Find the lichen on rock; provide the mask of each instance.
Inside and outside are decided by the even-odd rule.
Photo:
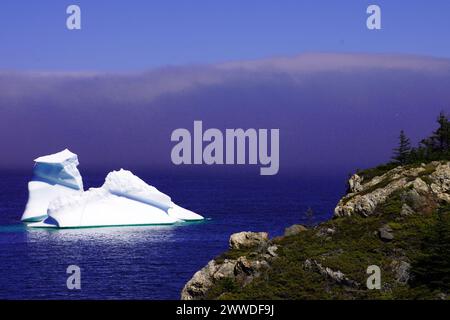
[[[380,176],[373,177],[370,181],[366,182],[356,174],[349,179],[350,192],[340,200],[334,211],[334,215],[338,217],[349,216],[356,214],[363,216],[369,216],[373,214],[379,204],[383,203],[395,192],[402,189],[410,188],[417,198],[422,194],[428,193],[430,189],[434,196],[446,202],[450,203],[450,197],[449,193],[450,187],[450,162],[440,162],[434,161],[427,166],[404,167],[400,166],[395,168]],[[433,172],[427,175],[428,185],[421,177],[426,173],[431,170]],[[419,198],[418,202],[423,203]]]

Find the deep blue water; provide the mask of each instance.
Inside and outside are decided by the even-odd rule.
[[[209,260],[226,250],[230,234],[241,231],[268,231],[271,236],[281,235],[286,226],[304,221],[304,213],[309,206],[315,210],[317,220],[324,220],[330,217],[334,207],[344,191],[345,175],[329,177],[285,176],[263,177],[252,174],[241,175],[235,174],[218,176],[178,175],[171,173],[152,175],[139,174],[141,178],[171,196],[176,203],[199,213],[208,218],[207,222],[173,226],[154,226],[52,230],[30,230],[20,223],[20,217],[27,199],[27,183],[29,173],[2,173],[0,177],[0,299],[179,299],[181,289],[197,270],[204,266]],[[66,267],[74,264],[81,268],[81,290],[68,290],[66,286]],[[89,174],[83,173],[86,186],[99,186],[103,183],[104,175]]]

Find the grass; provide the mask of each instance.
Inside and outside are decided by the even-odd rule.
[[[359,176],[363,178],[365,182],[367,182],[371,180],[375,177],[380,176],[395,168],[399,166],[398,164],[392,163],[387,163],[389,164],[384,164],[373,168],[362,170],[358,170],[357,173]]]
[[[382,165],[375,168],[359,171],[358,170],[358,174],[364,179],[363,182],[364,184],[370,181],[377,176],[381,176],[387,173],[398,166],[397,164],[390,163],[388,164]],[[381,181],[369,187],[358,193],[359,196],[363,196],[371,193],[380,188],[384,188],[388,185],[396,180],[389,176],[387,176]],[[431,184],[431,180],[429,177],[436,169],[436,165],[432,163],[425,164],[424,170],[417,175],[417,178],[421,178],[426,184]],[[408,169],[416,168],[422,165],[421,163],[416,163],[403,166]],[[344,205],[354,198],[356,195],[344,198]],[[416,179],[416,177],[410,177],[408,181],[412,181]]]
[[[223,263],[225,259],[237,259],[242,256],[249,256],[252,250],[252,249],[231,249],[223,253],[214,259],[216,262],[217,263]]]

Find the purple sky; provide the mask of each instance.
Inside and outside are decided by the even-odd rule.
[[[211,65],[160,68],[141,73],[72,73],[0,72],[0,169],[31,168],[33,159],[38,156],[55,152],[67,147],[77,154],[84,168],[102,167],[109,170],[122,167],[131,169],[173,167],[170,160],[170,133],[177,128],[192,128],[193,120],[202,120],[205,128],[280,128],[280,172],[320,170],[325,171],[348,171],[373,165],[388,159],[401,128],[415,141],[427,135],[434,129],[436,116],[440,110],[450,111],[450,60],[398,55],[307,54],[289,58],[241,61]],[[180,167],[175,170],[183,171],[189,167]]]

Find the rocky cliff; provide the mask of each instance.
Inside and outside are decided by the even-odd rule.
[[[410,189],[405,194],[412,202],[412,206],[420,206],[424,203],[422,197],[430,195],[442,201],[450,202],[450,172],[449,163],[432,162],[418,166],[405,167],[399,166],[379,176],[367,180],[362,176],[356,174],[351,177],[349,181],[349,193],[341,199],[336,208],[334,214],[337,216],[350,216],[354,214],[365,216],[373,214],[378,206],[383,203],[395,192],[404,189]],[[405,202],[401,212],[411,212],[411,207]]]
[[[445,299],[449,297],[450,273],[450,161],[430,162],[432,163],[396,167],[389,170],[361,172],[350,177],[348,192],[336,206],[333,219],[308,229],[300,224],[286,228],[284,236],[270,239],[267,233],[243,232],[231,235],[227,252],[212,260],[202,269],[196,273],[183,289],[181,299],[400,299]],[[381,268],[381,288],[372,290],[367,288],[368,266]]]

